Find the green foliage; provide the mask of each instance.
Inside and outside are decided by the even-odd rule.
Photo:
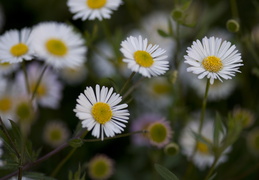
[[[178,178],[170,171],[166,168],[158,164],[156,164],[154,165],[157,172],[166,180],[178,180]]]
[[[83,174],[81,166],[79,164],[78,170],[74,173],[71,171],[69,171],[68,180],[85,180],[85,175],[86,177],[85,171]]]
[[[26,172],[24,176],[28,178],[30,178],[34,180],[57,180],[55,178],[46,176],[45,174],[36,172]]]

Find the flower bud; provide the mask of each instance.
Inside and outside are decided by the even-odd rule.
[[[227,21],[226,26],[229,32],[230,32],[234,33],[239,31],[240,27],[239,22],[237,20],[231,19]]]

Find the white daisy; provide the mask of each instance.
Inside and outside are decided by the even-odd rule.
[[[75,107],[74,112],[76,112],[76,116],[82,121],[82,127],[89,130],[93,129],[92,135],[99,138],[101,134],[101,138],[103,141],[104,136],[104,132],[107,137],[113,137],[117,133],[121,133],[124,129],[125,125],[123,124],[128,122],[129,117],[129,113],[127,109],[128,105],[124,104],[118,105],[122,100],[122,98],[119,94],[113,93],[113,88],[108,89],[108,88],[103,86],[100,90],[100,85],[96,85],[94,93],[93,87],[86,87],[85,91],[78,96],[76,108]]]
[[[192,72],[195,74],[199,74],[198,78],[201,79],[205,77],[209,78],[212,85],[214,83],[214,79],[218,79],[222,82],[222,78],[227,80],[232,78],[235,74],[235,72],[240,72],[239,67],[243,65],[240,53],[236,50],[236,46],[234,45],[231,46],[231,43],[226,41],[222,42],[222,38],[209,37],[211,38],[204,37],[201,42],[198,40],[193,42],[192,46],[187,48],[187,55],[184,56],[185,60],[184,62],[190,65],[187,69],[188,72]]]
[[[182,153],[186,155],[189,159],[192,155],[193,151],[196,145],[197,150],[195,154],[192,159],[194,164],[200,169],[202,170],[206,168],[211,166],[214,160],[214,156],[212,151],[206,143],[198,141],[196,144],[196,139],[193,133],[193,132],[198,133],[199,123],[198,121],[190,121],[185,128],[184,128],[180,137],[180,141],[179,142],[182,147]],[[204,120],[204,124],[201,133],[202,136],[205,137],[208,142],[212,143],[213,142],[214,122],[207,118],[205,122]],[[227,159],[226,153],[230,151],[231,149],[232,148],[227,148],[219,159],[217,163],[217,165],[226,161]],[[221,132],[220,137],[221,142],[223,138],[223,134]]]
[[[57,76],[51,69],[47,69],[45,72],[37,89],[35,97],[37,103],[43,107],[48,107],[54,109],[58,108],[62,96],[62,92],[63,86],[60,81],[59,81]],[[31,63],[27,70],[30,92],[33,93],[34,91],[40,75],[42,68],[39,64],[35,63]],[[16,81],[17,85],[21,91],[21,93],[27,93],[26,81],[25,80],[23,72],[19,72],[17,75]]]
[[[32,36],[33,39],[32,44],[35,51],[36,55],[43,59],[48,64],[56,68],[70,67],[72,68],[80,66],[84,63],[87,49],[84,43],[84,40],[81,35],[75,32],[72,27],[68,25],[63,23],[51,22],[45,22],[39,24],[33,29]]]
[[[122,4],[122,0],[68,0],[67,4],[71,13],[75,14],[73,17],[73,19],[77,19],[81,18],[83,20],[89,19],[90,20],[98,19],[99,20],[106,19],[110,19],[112,12],[112,11],[117,10],[120,5]]]
[[[20,31],[18,30],[10,30],[6,32],[1,36],[0,37],[0,62],[17,63],[21,62],[24,60],[32,60],[33,56],[32,57],[33,53],[32,47],[30,41],[30,37],[31,31],[29,28],[25,28]]]
[[[0,62],[0,75],[5,75],[13,73],[15,71],[19,68],[19,64],[17,63],[11,63],[13,64],[6,62]]]
[[[156,45],[148,44],[148,40],[146,39],[143,40],[141,36],[138,38],[130,36],[126,40],[122,41],[121,46],[122,46],[121,51],[125,57],[123,60],[124,62],[128,63],[128,68],[135,72],[140,72],[143,76],[148,77],[161,75],[165,73],[169,68],[169,62],[166,60],[167,56],[163,55],[166,51],[163,49],[159,48],[159,45]]]

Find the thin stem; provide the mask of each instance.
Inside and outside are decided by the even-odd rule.
[[[122,94],[123,92],[126,88],[136,73],[137,72],[132,72],[130,76],[125,83],[122,88],[119,92],[119,94]]]
[[[108,140],[115,139],[123,137],[125,137],[136,134],[141,133],[147,133],[147,131],[145,130],[139,130],[141,131],[130,132],[132,133],[127,133],[119,135],[113,137],[109,137],[102,139],[104,140]],[[99,139],[89,139],[85,140],[87,139],[82,139],[82,141],[87,142],[97,142],[101,140]]]
[[[214,171],[215,168],[217,163],[220,156],[216,156],[211,167],[210,168],[205,178],[205,180],[208,180]]]
[[[203,126],[204,118],[206,110],[207,100],[209,90],[210,84],[209,79],[207,79],[206,87],[204,96],[202,104],[202,109],[200,117],[200,123],[199,127],[198,132],[200,135]]]
[[[123,99],[125,99],[138,85],[139,87],[139,84],[146,78],[144,77],[143,77],[137,81],[133,86],[130,86],[132,87],[127,90],[129,91],[125,91],[127,92],[123,95]]]
[[[230,0],[230,4],[231,8],[232,16],[234,19],[238,19],[239,15],[238,14],[238,10],[236,2],[236,0]]]
[[[46,64],[43,68],[43,69],[38,79],[34,88],[33,93],[31,97],[31,101],[33,101],[33,99],[34,99],[37,92],[38,88],[40,84],[44,74],[48,66]]]
[[[22,62],[22,67],[24,75],[26,86],[28,95],[29,93],[30,95],[30,89],[28,77],[28,73],[27,73],[25,61]]]

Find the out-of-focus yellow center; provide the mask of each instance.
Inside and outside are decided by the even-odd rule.
[[[202,142],[198,141],[197,144],[197,151],[203,154],[209,154],[210,152],[208,145]]]
[[[134,54],[134,58],[137,64],[138,64],[143,67],[151,67],[153,65],[154,61],[152,57],[148,52],[139,50],[140,51],[136,51]]]
[[[10,52],[12,55],[18,57],[23,55],[27,53],[29,49],[27,45],[22,43],[19,43],[11,47]]]
[[[151,124],[149,128],[148,127],[149,135],[150,139],[155,142],[157,143],[161,143],[166,140],[167,136],[167,130],[165,126],[163,124],[159,123],[153,123],[155,124]]]
[[[220,71],[222,69],[223,65],[223,64],[220,58],[219,58],[215,56],[209,56],[205,58],[204,58],[202,62],[202,64],[205,70],[207,70],[207,71],[216,73]]]
[[[63,56],[67,54],[68,50],[67,46],[62,40],[58,39],[50,39],[46,42],[45,46],[46,44],[46,48],[50,54],[51,53],[52,55],[59,56]]]
[[[99,9],[103,7],[104,5],[105,7],[105,5],[107,1],[108,0],[87,0],[86,2],[88,7],[90,7],[92,9]]]
[[[7,97],[4,97],[0,99],[0,111],[5,112],[6,112],[11,109],[12,105],[12,103],[11,99]]]
[[[101,102],[98,102],[94,104],[91,111],[94,119],[99,123],[101,124],[105,124],[106,122],[110,121],[110,120],[112,117],[112,111],[109,105],[109,104]]]
[[[46,85],[45,85],[42,83],[37,87],[36,86],[36,82],[35,84],[32,84],[30,88],[31,92],[34,92],[35,90],[36,87],[38,89],[36,90],[36,94],[38,97],[42,97],[47,94],[47,90]]]

